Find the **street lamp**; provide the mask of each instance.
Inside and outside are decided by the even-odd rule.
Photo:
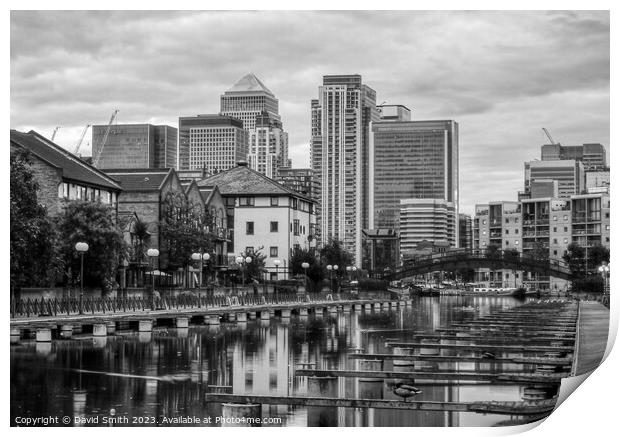
[[[199,261],[200,263],[200,271],[198,289],[199,295],[200,297],[201,289],[201,285],[203,281],[203,261],[205,262],[209,261],[210,257],[209,253],[194,253],[191,255],[191,259],[195,261]]]
[[[277,284],[278,278],[278,268],[281,263],[282,262],[278,259],[275,259],[273,262],[276,268],[276,282],[274,285],[274,292],[276,295],[276,301],[278,297],[277,291],[278,292]]]
[[[351,281],[351,276],[352,266],[346,266],[347,276],[347,280]]]
[[[330,274],[330,289],[333,293],[333,272],[334,266],[330,265],[327,265],[326,267]]]
[[[334,264],[333,269],[336,274],[336,292],[338,292],[339,291],[338,286],[338,277],[337,273],[339,266]]]
[[[150,259],[151,271],[152,284],[151,295],[152,307],[154,310],[154,286],[155,282],[154,275],[154,262],[155,258],[159,256],[160,253],[158,249],[151,248],[147,250],[147,255]]]
[[[304,261],[301,265],[304,270],[305,282],[305,288],[307,294],[308,292],[308,281],[307,270],[309,267],[309,263],[305,262]]]
[[[75,249],[80,255],[80,295],[79,310],[79,314],[83,314],[83,295],[84,291],[83,284],[83,277],[84,273],[83,264],[84,253],[88,251],[89,247],[88,243],[83,242],[79,242],[75,244]]]
[[[598,271],[600,272],[603,277],[604,281],[604,288],[603,293],[605,294],[607,290],[608,273],[610,270],[610,266],[606,263],[604,261],[602,265],[598,267]]]
[[[253,259],[249,256],[245,257],[239,256],[236,259],[237,264],[239,264],[242,271],[242,287],[245,283],[245,268],[244,264],[246,265],[251,263]]]

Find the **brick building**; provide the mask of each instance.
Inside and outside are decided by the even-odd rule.
[[[101,171],[86,163],[76,156],[34,131],[24,133],[11,129],[10,138],[10,150],[12,154],[20,150],[26,150],[30,152],[34,176],[39,186],[37,196],[39,201],[47,210],[50,215],[58,214],[67,200],[82,200],[105,203],[117,211],[117,201],[121,188],[118,183]]]

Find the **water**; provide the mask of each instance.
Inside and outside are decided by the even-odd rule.
[[[316,363],[316,369],[360,369],[360,361],[347,358],[352,349],[363,348],[365,353],[393,353],[385,344],[386,338],[406,339],[408,333],[386,333],[362,334],[363,329],[399,328],[429,331],[510,308],[521,303],[509,297],[465,297],[444,296],[418,298],[412,307],[359,313],[301,317],[292,317],[288,323],[278,320],[249,322],[242,326],[223,323],[221,327],[192,326],[188,329],[156,328],[153,333],[119,332],[114,336],[95,338],[85,335],[44,344],[27,341],[11,346],[11,422],[14,426],[18,417],[70,416],[73,426],[75,417],[101,425],[112,409],[119,420],[131,420],[126,425],[161,425],[164,418],[212,418],[212,422],[200,426],[221,426],[214,421],[223,414],[221,404],[203,402],[204,393],[215,390],[212,386],[232,386],[233,394],[363,397],[399,399],[384,382],[361,382],[354,378],[341,378],[319,382],[314,378],[294,376],[294,369],[301,363]],[[399,410],[307,407],[280,405],[262,405],[261,416],[276,422],[262,426],[489,426],[511,418],[504,415],[485,415],[474,413],[422,412]],[[477,385],[473,386],[419,385],[423,392],[415,397],[415,401],[479,401],[492,400],[521,401],[523,386]],[[454,364],[440,365],[442,370],[484,370],[485,364]],[[392,364],[386,361],[385,370],[392,370]],[[464,312],[463,306],[475,308]]]

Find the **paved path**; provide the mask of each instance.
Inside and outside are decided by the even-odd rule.
[[[580,375],[592,371],[600,364],[603,358],[607,343],[609,326],[610,310],[598,302],[581,301],[579,307],[579,319],[578,348],[575,358],[574,375]]]

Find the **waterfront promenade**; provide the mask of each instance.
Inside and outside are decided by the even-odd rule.
[[[579,305],[578,328],[578,337],[576,343],[576,350],[574,358],[573,375],[580,375],[594,370],[602,361],[605,351],[607,343],[609,327],[610,310],[600,303],[593,301],[581,301]]]

